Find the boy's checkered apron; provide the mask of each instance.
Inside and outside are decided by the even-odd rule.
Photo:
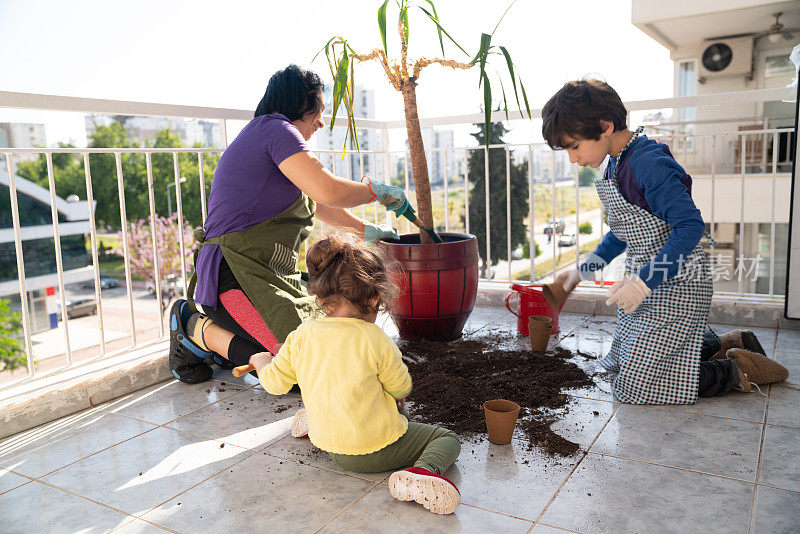
[[[695,402],[698,394],[700,354],[703,333],[706,325],[713,289],[708,260],[699,242],[674,277],[661,283],[631,315],[619,308],[617,327],[610,352],[599,362],[607,369],[620,372],[614,382],[614,391],[621,401],[636,404],[689,404]],[[667,222],[641,208],[630,203],[619,192],[615,174],[607,173],[605,178],[595,181],[598,193],[608,214],[608,224],[614,235],[627,244],[626,274],[635,274],[654,257],[667,241],[671,231]]]

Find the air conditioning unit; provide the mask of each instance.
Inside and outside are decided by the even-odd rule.
[[[751,71],[753,48],[753,37],[743,37],[742,38],[730,39],[709,42],[703,49],[700,56],[699,74],[700,80],[732,76],[747,76]]]

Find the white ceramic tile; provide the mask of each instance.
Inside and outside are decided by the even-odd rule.
[[[31,479],[21,476],[20,476],[5,469],[0,468],[0,494],[6,492],[30,482]]]
[[[484,534],[489,533],[527,533],[533,523],[465,505],[460,506],[452,515],[436,515],[426,510],[422,505],[412,502],[403,502],[395,500],[389,493],[388,487],[382,485],[375,488],[321,531],[325,534],[332,533],[364,533],[401,534],[449,532]]]
[[[753,496],[754,486],[748,483],[621,459],[589,454],[576,469],[542,518],[543,523],[580,532],[601,533],[655,532],[660,533],[716,532],[723,533],[737,532],[746,533]]]
[[[103,408],[113,413],[117,413],[160,425],[221,400],[244,390],[244,386],[212,380],[192,385],[183,383],[176,380],[170,380],[106,403]]]
[[[105,412],[99,409],[91,409],[71,415],[10,437],[0,442],[0,465],[25,475],[33,477],[40,476],[113,445],[155,428],[152,424]]]
[[[273,456],[289,461],[294,461],[300,464],[309,465],[334,471],[375,482],[383,481],[390,475],[391,471],[380,473],[358,473],[342,468],[331,459],[329,454],[317,448],[306,438],[295,438],[288,436],[263,450]]]
[[[773,486],[784,489],[800,492],[800,446],[800,429],[789,428],[767,425],[764,434],[759,483]]]
[[[0,531],[4,534],[61,533],[70,533],[77,532],[91,534],[97,534],[110,531],[130,521],[130,517],[113,510],[38,482],[32,482],[16,489],[0,495]]]
[[[290,433],[293,416],[302,405],[301,399],[294,396],[274,396],[262,390],[246,390],[200,409],[167,423],[167,427],[246,448],[260,449]]]
[[[798,530],[798,519],[800,515],[800,493],[787,491],[758,485],[756,497],[754,522],[752,533],[757,534],[765,533],[776,534],[796,534]]]
[[[133,515],[138,515],[252,454],[249,450],[202,438],[162,427],[103,451],[96,455],[55,472],[43,478],[47,482],[80,494]]]
[[[768,412],[767,417],[767,423],[773,425],[785,426],[800,429],[800,385],[789,383],[778,383],[770,385],[770,395]]]
[[[683,468],[754,482],[762,429],[762,425],[748,422],[692,414],[651,406],[622,405],[608,424],[590,451],[674,467]]]
[[[203,532],[312,532],[323,526],[372,487],[373,483],[360,479],[276,458],[263,453],[256,453],[245,460],[198,485],[144,515],[145,519],[181,532],[196,532],[201,524]]]

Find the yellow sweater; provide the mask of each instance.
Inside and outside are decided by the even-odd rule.
[[[408,420],[398,412],[395,400],[407,394],[411,388],[411,378],[396,345],[377,325],[358,319],[337,317],[316,319],[304,323],[288,336],[283,346],[270,364],[260,370],[260,381],[265,390],[275,395],[286,394],[296,382],[300,386],[309,424],[309,438],[314,445],[325,451],[339,454],[358,455],[372,453],[396,441],[407,431]]]

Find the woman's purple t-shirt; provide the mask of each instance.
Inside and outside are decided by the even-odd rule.
[[[282,161],[298,152],[308,150],[306,143],[299,130],[282,114],[261,115],[251,120],[224,152],[214,173],[208,204],[208,215],[204,225],[206,238],[213,238],[229,232],[245,230],[279,214],[299,198],[301,191],[277,167]],[[218,277],[220,264],[223,256],[218,245],[206,245],[201,248],[196,266],[197,280],[195,299],[199,304],[216,308],[218,301]]]

